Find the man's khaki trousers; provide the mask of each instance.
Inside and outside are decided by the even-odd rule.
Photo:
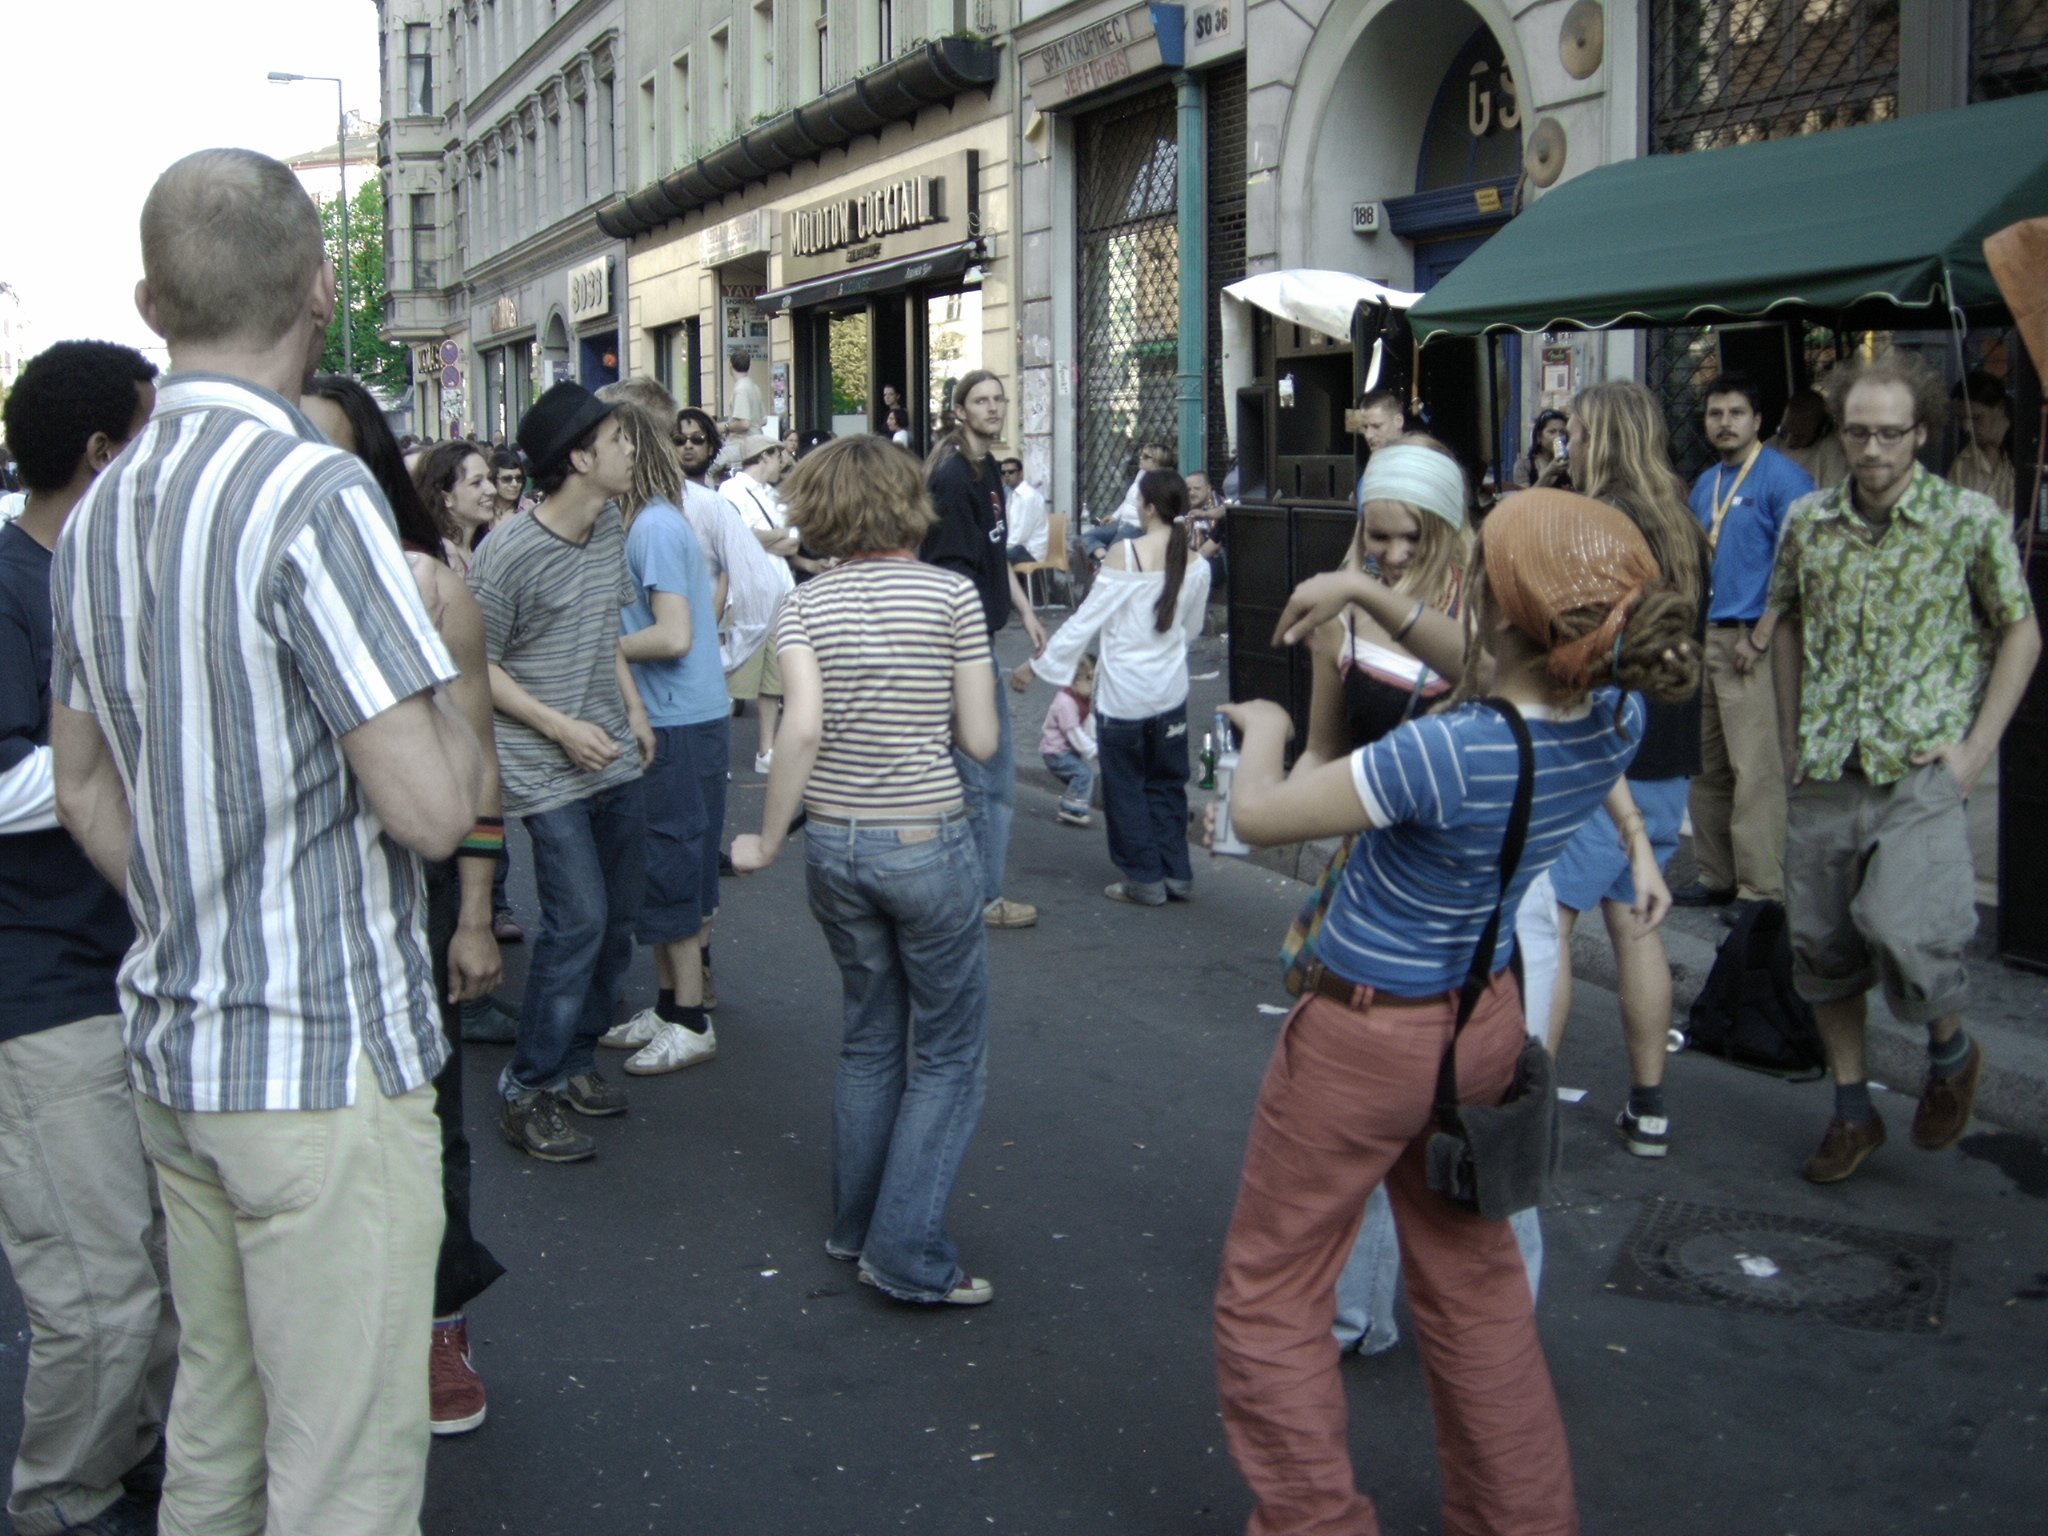
[[[179,1376],[170,1416],[168,1470],[160,1521],[162,1536],[400,1536],[417,1531],[430,1438],[428,1372],[435,1267],[443,1223],[437,1127],[431,1086],[387,1099],[366,1056],[358,1054],[356,1104],[341,1110],[232,1113],[177,1112],[140,1099],[143,1138],[158,1171],[182,1330]]]
[[[1782,900],[1786,809],[1786,790],[1772,668],[1766,656],[1745,676],[1735,670],[1735,644],[1748,628],[1711,628],[1707,634],[1703,700],[1702,771],[1692,782],[1689,803],[1700,882],[1710,890],[1735,891],[1741,899]]]

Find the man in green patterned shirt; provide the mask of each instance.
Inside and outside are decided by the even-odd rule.
[[[1913,355],[1896,352],[1838,373],[1829,390],[1852,466],[1848,482],[1797,501],[1789,514],[1771,589],[1771,607],[1784,616],[1772,646],[1789,783],[1786,883],[1796,985],[1814,1006],[1836,1085],[1836,1115],[1802,1175],[1816,1184],[1845,1180],[1886,1138],[1867,1087],[1864,1046],[1866,993],[1880,983],[1893,1016],[1928,1029],[1929,1071],[1911,1129],[1915,1145],[1934,1151],[1955,1144],[1968,1124],[1983,1066],[1982,1048],[1960,1028],[1967,981],[1962,954],[1975,930],[1974,884],[1963,803],[1994,754],[2038,660],[2041,642],[2007,514],[1981,494],[1956,489],[1920,466],[1915,457],[1941,423],[1946,401],[1938,380]]]

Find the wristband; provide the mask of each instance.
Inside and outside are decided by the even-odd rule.
[[[492,817],[478,817],[470,833],[464,837],[457,850],[457,856],[500,860],[505,857],[504,819]]]
[[[1414,627],[1425,611],[1427,605],[1424,601],[1418,600],[1415,607],[1406,620],[1390,637],[1391,641],[1397,644],[1405,638]]]

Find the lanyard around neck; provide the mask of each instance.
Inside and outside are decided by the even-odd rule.
[[[1759,440],[1753,443],[1734,482],[1715,502],[1709,536],[1710,549],[1717,549],[1723,523],[1741,487],[1760,457],[1763,445]],[[1717,489],[1725,478],[1727,466],[1723,463],[1717,470]]]

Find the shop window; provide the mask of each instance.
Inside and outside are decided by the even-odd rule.
[[[526,413],[534,400],[533,357],[533,344],[529,341],[516,343],[507,350],[508,422],[512,431],[516,432],[517,423]]]
[[[871,369],[871,329],[868,311],[864,309],[830,316],[827,327],[827,347],[830,367],[832,430],[854,432],[865,431]],[[853,423],[842,427],[842,421]]]
[[[1076,150],[1080,312],[1079,495],[1083,506],[1105,512],[1119,503],[1131,476],[1137,447],[1153,438],[1172,445],[1178,436],[1178,147],[1175,97],[1169,88],[1088,115],[1078,126]]]
[[[1972,100],[1995,99],[2048,89],[2048,7],[2039,0],[1974,0],[1972,15]]]
[[[926,347],[929,388],[929,418],[936,434],[953,426],[951,411],[952,394],[958,379],[983,367],[981,295],[977,289],[936,296],[926,299]]]
[[[429,24],[406,24],[405,29],[406,69],[406,92],[405,109],[408,116],[430,116],[434,111],[434,68],[432,28]]]

